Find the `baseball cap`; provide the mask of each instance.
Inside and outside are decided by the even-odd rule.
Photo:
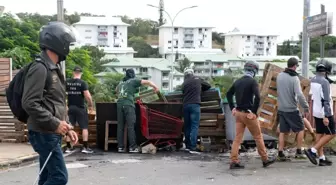
[[[77,66],[72,70],[75,72],[82,72],[82,69],[78,66]]]

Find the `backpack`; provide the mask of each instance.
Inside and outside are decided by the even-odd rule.
[[[25,78],[29,70],[29,69],[34,62],[38,62],[42,63],[44,67],[46,67],[47,71],[47,78],[45,88],[45,90],[49,89],[49,88],[50,80],[47,79],[50,75],[50,71],[44,62],[41,62],[41,58],[38,58],[34,60],[36,61],[30,63],[22,68],[15,76],[9,84],[8,88],[6,90],[6,96],[8,104],[12,112],[17,119],[22,122],[26,123],[28,119],[29,115],[27,113],[22,107],[22,102],[21,102],[23,94]]]

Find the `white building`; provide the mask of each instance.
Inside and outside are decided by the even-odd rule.
[[[206,49],[212,49],[212,31],[213,27],[206,26],[200,27],[202,26],[187,26],[177,25],[172,29],[170,24],[164,24],[159,29],[159,51],[161,55],[171,54],[171,47],[173,47],[174,53],[178,52],[189,51],[194,51]]]
[[[102,65],[105,67],[105,71],[97,74],[95,76],[101,79],[108,73],[117,73],[124,74],[126,70],[130,68],[134,69],[137,77],[139,78],[153,81],[158,87],[160,89],[164,91],[169,91],[169,77],[171,70],[170,62],[166,59],[160,58],[136,58],[122,57],[118,57],[112,62]],[[173,82],[173,88],[183,83],[183,74],[175,72]]]
[[[235,28],[234,30],[226,34],[225,35],[225,52],[229,54],[235,55],[239,57],[254,56],[276,56],[277,54],[277,39],[278,35],[266,34],[261,34],[245,32],[241,32],[239,29]]]
[[[77,40],[76,46],[81,46],[88,45],[97,46],[105,51],[107,58],[113,58],[116,56],[122,56],[133,57],[134,52],[133,48],[127,46],[127,29],[129,25],[123,22],[120,17],[91,17],[81,16],[80,21],[72,25],[77,31],[80,37]]]
[[[210,77],[221,76],[229,74],[230,71],[234,71],[238,69],[242,69],[245,62],[244,60],[232,55],[230,55],[223,53],[219,53],[221,54],[185,54],[185,57],[192,63],[193,63],[194,72],[196,76],[205,77]]]

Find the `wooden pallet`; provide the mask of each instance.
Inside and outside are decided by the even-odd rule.
[[[24,124],[19,121],[15,118],[14,117],[8,105],[7,104],[6,97],[4,96],[0,96],[0,142],[12,142],[19,143],[24,141]]]
[[[261,98],[260,105],[261,105],[258,111],[260,125],[264,133],[272,136],[277,137],[276,131],[278,127],[278,120],[277,113],[278,109],[277,100],[277,94],[276,79],[279,73],[285,70],[273,64],[268,63],[265,67],[263,78],[261,82],[261,88],[260,92]],[[310,81],[300,76],[299,78],[301,83],[301,87],[304,95],[308,98],[310,87]],[[288,138],[288,142],[292,142],[292,138]]]

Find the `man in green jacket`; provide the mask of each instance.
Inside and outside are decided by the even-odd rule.
[[[125,123],[127,124],[127,128],[129,145],[129,152],[134,153],[138,153],[139,149],[136,143],[136,136],[135,129],[136,117],[134,101],[134,95],[137,91],[137,89],[143,85],[149,86],[153,88],[156,93],[158,90],[157,86],[152,82],[147,80],[135,79],[135,73],[133,69],[127,69],[126,74],[122,81],[119,84],[116,89],[118,97],[117,106],[117,117],[118,121],[117,132],[118,148],[118,152],[122,153],[126,152],[124,144],[124,131]]]

